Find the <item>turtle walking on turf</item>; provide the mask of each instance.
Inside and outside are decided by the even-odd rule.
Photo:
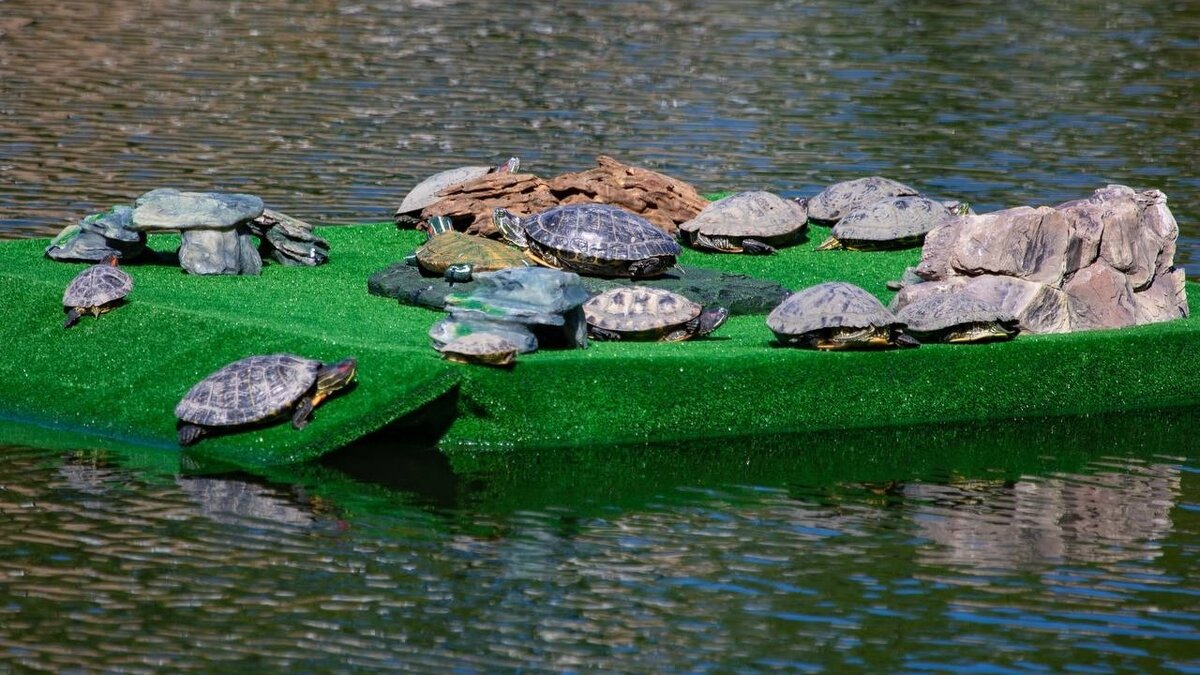
[[[962,291],[941,293],[931,293],[903,307],[895,313],[897,318],[906,325],[906,331],[922,342],[971,343],[1007,340],[1015,337],[1019,330],[1016,317],[990,303]]]
[[[347,387],[355,379],[357,364],[353,357],[331,364],[290,354],[275,354],[248,357],[232,363],[216,371],[193,386],[175,408],[175,416],[179,418],[178,437],[181,446],[194,444],[203,435],[290,418],[295,429],[302,429],[309,423],[314,408],[334,393]]]
[[[828,282],[804,289],[789,296],[768,315],[767,324],[781,344],[824,350],[862,349],[918,346],[919,342],[903,332],[903,324],[875,297],[860,287],[844,282]]]
[[[453,362],[497,366],[503,367],[512,365],[519,350],[519,346],[502,335],[488,332],[477,332],[454,339],[438,349],[445,359]]]
[[[908,186],[893,180],[878,176],[871,176],[837,183],[827,187],[809,200],[807,205],[809,218],[815,222],[826,224],[834,224],[855,209],[886,198],[917,195],[918,191]]]
[[[939,202],[919,196],[910,195],[901,197],[889,197],[854,209],[839,220],[832,228],[831,236],[818,246],[816,250],[872,250],[905,248],[920,245],[928,232],[953,216],[965,214],[970,206],[960,202],[952,209]]]
[[[406,261],[431,274],[441,275],[449,282],[465,282],[472,280],[474,272],[487,272],[516,267],[532,265],[522,250],[499,241],[465,233],[452,229],[449,225],[449,218],[442,216],[430,218],[430,233],[426,243],[414,251]]]
[[[65,289],[62,302],[66,313],[64,328],[71,328],[84,314],[91,314],[96,317],[113,309],[123,303],[125,298],[132,289],[133,279],[123,270],[118,267],[117,256],[111,255],[99,264],[88,267],[76,276]]]
[[[659,276],[674,265],[681,248],[673,238],[640,216],[619,207],[604,204],[588,203],[554,207],[539,214],[521,218],[500,207],[493,212],[493,221],[508,241],[527,250],[527,255],[539,264],[587,275],[638,278]]]
[[[720,327],[729,316],[729,309],[717,306],[705,308],[684,296],[665,290],[648,287],[622,287],[611,289],[588,300],[583,306],[590,336],[598,340],[638,340],[676,342],[706,335]]]
[[[692,247],[730,253],[773,254],[777,248],[795,243],[802,239],[807,225],[808,214],[804,203],[779,197],[773,193],[762,191],[750,191],[736,193],[711,203],[692,219],[678,226],[685,242]]]

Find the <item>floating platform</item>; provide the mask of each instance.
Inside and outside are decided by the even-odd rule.
[[[42,258],[45,238],[0,242],[0,297],[6,316],[0,327],[5,356],[0,361],[0,443],[64,449],[121,448],[152,464],[176,466],[183,455],[176,442],[174,406],[195,382],[231,361],[250,355],[288,351],[328,361],[354,355],[359,361],[358,385],[318,408],[312,423],[300,432],[284,424],[203,440],[185,453],[252,468],[309,461],[373,432],[426,436],[450,456],[502,451],[716,440],[830,431],[1144,410],[1200,404],[1200,288],[1188,282],[1191,315],[1188,319],[1139,327],[1058,335],[1022,335],[1010,342],[975,345],[929,345],[907,350],[827,353],[775,347],[763,316],[734,316],[709,339],[680,343],[596,342],[589,349],[525,354],[511,370],[447,363],[429,345],[427,329],[444,314],[367,293],[369,275],[398,261],[422,241],[420,233],[377,224],[318,228],[331,245],[330,263],[315,269],[268,264],[260,277],[201,277],[184,274],[172,259],[179,237],[151,235],[152,259],[128,264],[135,286],[124,307],[63,330],[62,290],[83,267]],[[768,257],[684,252],[682,264],[747,274],[797,289],[828,280],[850,281],[889,301],[885,284],[919,259],[919,249],[895,252],[814,251],[828,230],[816,227],[805,243]]]

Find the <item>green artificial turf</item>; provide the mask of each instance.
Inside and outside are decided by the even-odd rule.
[[[176,457],[174,405],[196,381],[228,362],[248,355],[286,351],[328,360],[354,355],[360,360],[358,387],[321,405],[309,427],[297,433],[286,424],[205,440],[187,452],[248,467],[307,461],[417,411],[443,421],[439,445],[453,455],[512,448],[595,447],[617,443],[658,443],[770,434],[1143,409],[1200,403],[1200,383],[1195,378],[1200,321],[1194,313],[1200,294],[1190,283],[1194,318],[1151,326],[1065,335],[1021,336],[1014,342],[965,346],[927,345],[916,349],[881,352],[822,353],[775,347],[761,316],[735,316],[710,339],[679,343],[596,343],[582,351],[544,351],[522,356],[511,371],[449,364],[430,348],[426,332],[443,314],[367,294],[368,275],[404,257],[419,241],[421,235],[383,224],[321,228],[331,245],[331,262],[317,269],[266,265],[261,277],[195,277],[164,261],[128,265],[136,284],[127,305],[97,319],[86,317],[70,331],[62,328],[61,290],[82,267],[43,259],[44,239],[0,242],[0,297],[9,318],[0,327],[7,355],[0,367],[0,442],[53,447],[127,446]],[[681,262],[773,279],[793,289],[832,279],[851,281],[888,300],[884,283],[918,260],[919,250],[882,253],[813,250],[829,230],[817,227],[805,243],[766,258],[685,251]],[[165,253],[175,250],[177,236],[151,235],[151,247]]]

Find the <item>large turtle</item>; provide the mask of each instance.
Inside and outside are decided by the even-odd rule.
[[[957,203],[953,210],[942,203],[923,197],[910,195],[901,197],[889,197],[859,207],[844,215],[833,227],[830,237],[819,246],[817,250],[847,249],[852,250],[871,250],[909,247],[919,245],[923,242],[926,233],[949,218],[966,213],[969,207],[966,203]]]
[[[902,332],[903,324],[875,297],[860,287],[844,282],[827,282],[798,291],[787,298],[768,315],[767,324],[781,344],[825,350],[918,346],[919,342]]]
[[[931,293],[903,307],[896,312],[897,319],[906,324],[906,331],[923,342],[965,343],[995,341],[1011,339],[1019,332],[1016,316],[966,292],[960,292]]]
[[[893,180],[878,176],[871,176],[837,183],[829,186],[808,201],[808,216],[813,221],[828,224],[833,224],[855,209],[889,197],[917,195],[918,191],[908,186]]]
[[[787,200],[765,191],[747,191],[733,194],[711,203],[692,219],[681,224],[679,228],[686,243],[692,247],[732,253],[771,254],[779,247],[795,243],[803,237],[808,217],[805,205],[797,201]]]
[[[525,249],[534,261],[545,266],[598,276],[640,278],[658,276],[674,265],[681,248],[673,238],[640,216],[619,207],[603,204],[587,203],[555,207],[536,215],[520,218],[502,208],[494,209],[492,220],[509,241]]]
[[[439,193],[448,188],[475,180],[491,173],[515,173],[519,167],[519,159],[514,156],[499,166],[465,166],[438,172],[426,178],[411,189],[395,212],[396,222],[403,224],[408,221],[419,222],[418,212],[440,201]]]
[[[531,264],[521,250],[501,242],[453,230],[448,230],[432,235],[424,244],[414,252],[411,261],[427,272],[443,276],[450,281],[469,281],[474,272],[484,272],[523,266]]]
[[[309,423],[314,408],[331,395],[349,385],[355,379],[357,363],[354,357],[330,364],[290,354],[275,354],[248,357],[234,362],[216,371],[193,386],[175,408],[175,415],[179,418],[178,437],[180,445],[186,446],[196,442],[202,435],[249,425],[271,422],[290,417],[294,428],[301,429]]]
[[[622,287],[611,289],[588,300],[583,307],[590,335],[597,340],[645,340],[675,342],[709,334],[725,322],[729,315],[729,310],[723,307],[704,308],[684,296],[665,290],[648,287]]]
[[[446,360],[461,363],[501,366],[508,366],[513,364],[520,347],[503,335],[491,332],[477,332],[457,338],[438,348]]]
[[[63,328],[70,328],[85,314],[91,314],[96,317],[119,306],[132,289],[132,279],[125,271],[117,268],[117,256],[111,255],[101,263],[91,266],[79,273],[65,289],[62,302],[67,316]]]

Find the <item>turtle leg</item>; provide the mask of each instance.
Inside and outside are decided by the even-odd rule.
[[[747,254],[760,255],[768,255],[776,253],[776,249],[768,244],[752,238],[744,238],[741,242],[742,251]]]
[[[69,328],[77,323],[83,313],[77,308],[72,307],[68,309],[66,318],[63,328]]]
[[[621,340],[621,335],[616,332],[594,326],[589,326],[588,332],[593,339],[604,341],[616,341]]]
[[[178,441],[180,446],[188,446],[193,444],[198,441],[205,432],[204,428],[197,425],[184,423],[178,427]]]
[[[627,269],[630,278],[652,277],[660,275],[675,265],[674,257],[658,256],[654,257],[648,258],[635,261],[629,264]]]
[[[732,253],[742,252],[742,248],[734,244],[727,237],[710,237],[701,233],[697,232],[695,236],[695,243],[701,247],[721,252]]]
[[[838,250],[847,248],[842,242],[835,237],[831,236],[814,249],[820,251],[829,250]]]
[[[299,430],[304,428],[310,422],[315,405],[314,397],[303,397],[297,404],[292,417],[292,425],[294,429]]]

